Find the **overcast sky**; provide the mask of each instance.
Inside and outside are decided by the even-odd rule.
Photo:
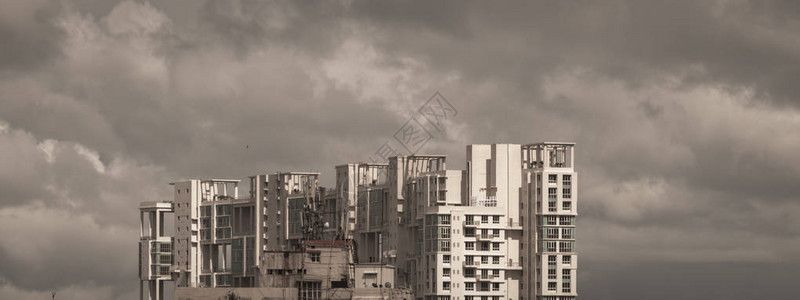
[[[420,152],[449,155],[448,168],[463,168],[466,144],[576,141],[580,197],[578,291],[582,299],[797,299],[800,292],[800,130],[800,5],[793,1],[559,1],[502,5],[486,1],[448,5],[442,1],[400,2],[351,1],[290,3],[257,1],[105,1],[0,0],[0,299],[49,299],[51,290],[59,290],[58,299],[133,299],[137,297],[138,202],[170,199],[169,182],[187,178],[240,177],[284,170],[322,171],[325,184],[331,184],[334,165],[367,160],[437,90],[459,110]]]

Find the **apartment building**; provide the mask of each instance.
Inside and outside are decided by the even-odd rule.
[[[523,198],[520,204],[523,227],[531,230],[525,230],[520,258],[524,269],[523,277],[526,284],[522,290],[521,299],[554,300],[572,300],[577,298],[577,275],[578,259],[575,246],[575,229],[578,204],[577,184],[578,180],[574,167],[574,143],[539,143],[522,146],[522,192]]]
[[[192,180],[174,184],[175,235],[170,240],[173,260],[170,271],[178,287],[251,287],[260,285],[257,268],[272,263],[266,254],[299,249],[309,240],[343,240],[352,242],[353,264],[373,263],[393,270],[396,287],[413,289],[415,299],[492,300],[574,300],[577,296],[577,257],[575,245],[575,227],[577,207],[577,174],[574,168],[574,143],[538,143],[525,145],[513,144],[467,145],[465,170],[447,170],[444,155],[391,156],[387,164],[363,163],[336,166],[336,185],[333,189],[318,186],[319,172],[284,172],[250,177],[250,195],[238,198],[238,180]],[[169,281],[170,275],[142,276],[142,286],[154,291],[152,280]],[[150,261],[143,261],[151,269]]]

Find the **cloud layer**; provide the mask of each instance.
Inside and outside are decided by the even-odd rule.
[[[514,3],[379,2],[187,1],[0,1],[0,141],[0,298],[45,298],[55,289],[59,299],[132,299],[138,296],[136,275],[137,203],[168,198],[168,182],[191,177],[238,177],[280,170],[320,170],[329,185],[335,164],[366,160],[437,90],[460,111],[422,152],[450,155],[450,168],[462,168],[466,143],[521,143],[551,140],[577,141],[581,205],[579,294],[589,299],[753,299],[753,288],[765,299],[792,299],[800,290],[785,278],[800,266],[800,205],[796,183],[800,181],[800,125],[798,77],[800,73],[800,6],[789,1],[661,2],[637,1]]]

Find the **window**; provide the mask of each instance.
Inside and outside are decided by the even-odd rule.
[[[475,269],[471,268],[465,268],[463,272],[465,278],[474,278],[475,276]]]
[[[548,175],[548,183],[557,183],[557,175],[555,174],[552,174]]]
[[[450,277],[451,271],[451,269],[449,268],[443,268],[443,269],[442,273],[443,277]]]
[[[440,251],[450,251],[450,241],[448,240],[440,240]]]
[[[574,216],[561,216],[559,217],[560,225],[574,225]]]
[[[314,253],[310,253],[310,261],[313,262],[320,262],[321,260],[321,254],[318,252]]]
[[[493,216],[493,224],[499,224],[500,222],[500,216]]]
[[[563,186],[567,187],[571,186],[571,175],[563,175],[562,180],[563,181],[562,184]]]
[[[450,290],[451,286],[451,283],[449,282],[442,282],[443,284],[443,290]]]
[[[570,239],[574,238],[573,234],[574,230],[574,228],[562,228],[562,238],[566,239]]]
[[[474,237],[475,235],[475,229],[473,228],[465,228],[464,231],[464,236],[467,237]]]
[[[565,188],[562,190],[562,194],[563,198],[567,199],[571,199],[571,188]]]
[[[465,246],[466,250],[474,250],[475,248],[475,242],[465,242]]]
[[[500,249],[500,244],[499,242],[496,242],[492,243],[492,250],[495,251],[499,251]]]
[[[569,281],[571,278],[571,270],[569,269],[563,269],[562,272],[562,278],[564,282],[569,282]]]
[[[573,252],[573,242],[561,241],[563,242],[559,242],[560,253],[561,252]]]
[[[551,201],[555,200],[557,197],[557,188],[549,188],[548,191],[548,199]]]
[[[492,291],[499,291],[500,287],[500,284],[498,283],[492,283]]]
[[[548,279],[557,279],[556,269],[548,269]]]
[[[489,220],[488,222],[488,217],[490,216],[484,215],[482,217],[481,215],[481,220],[482,224],[488,224]]]
[[[498,229],[493,229],[493,236],[495,237],[499,237],[500,235],[500,230]]]
[[[548,291],[556,291],[557,289],[556,282],[548,282]]]
[[[547,216],[545,217],[546,221],[546,225],[557,225],[556,223],[557,217],[555,216]],[[563,223],[562,221],[562,225],[564,225]]]
[[[450,255],[443,255],[443,263],[450,263],[451,258]]]
[[[562,209],[565,210],[572,210],[572,202],[570,201],[563,201],[562,204]],[[567,198],[566,196],[565,198]]]
[[[451,220],[451,216],[449,215],[439,215],[440,223],[438,224],[446,225],[450,225],[451,223],[450,218]]]
[[[492,262],[492,264],[499,265],[500,263],[500,257],[498,256],[494,256]]]
[[[439,227],[441,233],[440,238],[444,238],[448,239],[450,238],[451,230],[449,227]]]
[[[546,244],[546,251],[549,252],[556,252],[556,242],[554,241],[547,241]]]
[[[562,292],[565,293],[569,293],[571,291],[570,288],[570,282],[563,282],[562,285]]]
[[[475,283],[473,282],[465,282],[465,290],[469,291],[473,291],[475,287]]]
[[[571,256],[569,255],[564,255],[562,258],[562,263],[566,265],[570,265],[571,263]],[[569,270],[565,270],[563,271],[567,271]]]
[[[552,239],[558,239],[559,235],[559,228],[546,228],[546,234],[547,238]]]

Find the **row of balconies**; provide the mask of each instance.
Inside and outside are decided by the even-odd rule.
[[[232,272],[231,268],[227,267],[214,267],[216,268],[203,267],[201,270],[201,274],[220,273],[230,273]]]
[[[519,262],[515,262],[511,260],[506,261],[505,263],[501,262],[495,263],[494,261],[490,262],[486,262],[478,261],[472,260],[474,261],[464,261],[464,267],[471,267],[478,268],[484,266],[489,268],[494,267],[501,267],[515,269],[522,267]]]
[[[522,225],[520,222],[509,221],[500,223],[495,223],[491,221],[487,222],[483,222],[479,220],[466,220],[468,221],[464,221],[464,226],[467,227],[475,227],[483,225],[492,225],[501,226],[505,225],[505,229],[521,229]]]

